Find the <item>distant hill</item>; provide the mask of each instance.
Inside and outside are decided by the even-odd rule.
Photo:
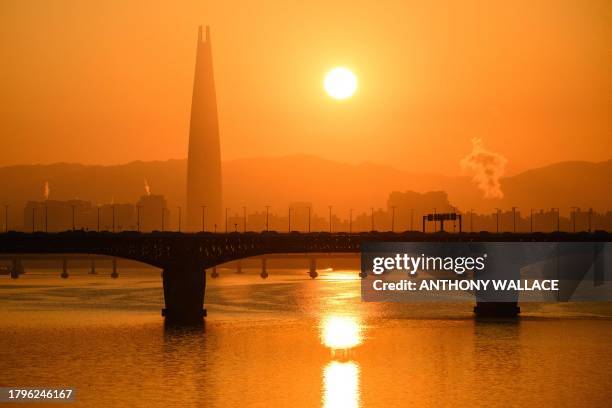
[[[294,155],[281,157],[236,159],[223,163],[225,205],[238,211],[244,205],[254,210],[269,205],[281,210],[293,202],[311,202],[321,214],[330,204],[342,211],[351,208],[361,212],[371,207],[385,207],[390,192],[411,190],[419,192],[445,190],[453,204],[463,210],[489,211],[495,207],[506,208],[517,206],[525,212],[532,208],[561,207],[563,212],[568,212],[570,206],[591,207],[600,210],[612,209],[612,196],[610,192],[612,177],[612,160],[600,163],[578,162],[565,162],[530,170],[512,177],[502,178],[501,183],[505,196],[501,199],[485,199],[468,177],[450,177],[432,174],[413,174],[385,165],[366,163],[356,165],[331,161],[308,155]],[[95,203],[122,202],[134,202],[145,193],[144,184],[146,179],[153,193],[165,195],[170,206],[184,205],[186,160],[169,160],[150,162],[138,161],[116,166],[103,166],[59,163],[48,165],[21,165],[0,168],[0,202],[7,202],[21,211],[24,202],[31,199],[43,200],[45,182],[49,182],[50,198],[61,200],[75,198],[90,200]]]
[[[580,161],[563,162],[535,169],[529,170],[515,176],[502,179],[501,183],[505,196],[500,202],[501,207],[509,207],[516,205],[521,206],[523,211],[527,211],[531,208],[537,209],[542,208],[561,207],[561,212],[567,212],[570,206],[577,206],[583,209],[592,207],[598,210],[612,210],[612,160],[596,163]]]

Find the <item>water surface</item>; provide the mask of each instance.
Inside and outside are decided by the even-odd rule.
[[[523,305],[522,318],[514,321],[474,321],[470,304],[407,304],[361,303],[357,271],[326,271],[316,280],[309,279],[305,270],[272,271],[268,280],[262,280],[254,269],[239,275],[222,268],[219,280],[208,279],[206,306],[209,316],[201,327],[166,327],[159,313],[164,301],[159,271],[130,269],[115,280],[108,277],[110,271],[99,270],[97,276],[75,271],[68,280],[59,279],[57,271],[31,271],[14,281],[0,276],[0,386],[77,387],[76,402],[69,406],[198,407],[374,407],[425,406],[608,406],[612,393],[612,306],[608,304]]]

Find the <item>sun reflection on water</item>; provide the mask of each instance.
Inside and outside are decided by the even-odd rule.
[[[359,385],[359,373],[360,369],[358,363],[354,361],[347,361],[349,350],[362,343],[362,325],[357,317],[341,315],[329,315],[322,320],[321,329],[322,343],[331,349],[333,358],[339,357],[344,361],[332,360],[323,368],[323,393],[322,400],[324,408],[351,408],[360,406]],[[342,352],[337,355],[337,351]]]
[[[325,366],[323,373],[324,384],[323,407],[328,408],[354,408],[359,407],[359,366],[354,362],[344,362],[332,361]]]

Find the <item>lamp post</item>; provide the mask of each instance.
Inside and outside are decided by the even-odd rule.
[[[207,207],[206,205],[203,205],[201,206],[202,210],[202,232],[205,232],[205,211]]]
[[[433,209],[434,217],[433,216],[434,233],[435,233],[437,228],[436,224],[436,220],[437,208],[434,207]],[[442,226],[442,220],[441,222],[441,228]]]
[[[165,207],[162,207],[161,218],[161,231],[164,232],[165,213],[166,209]],[[113,213],[114,215],[114,212]]]
[[[71,205],[72,211],[72,229],[74,232],[75,228],[75,204]],[[114,225],[113,223],[113,227],[114,229]]]
[[[394,232],[394,228],[395,214],[395,206],[391,206],[392,211],[391,226],[391,232]]]
[[[496,233],[499,233],[499,216],[500,210],[499,208],[495,208],[496,212]]]
[[[226,208],[225,211],[225,233],[228,233],[228,212],[229,208]]]
[[[560,230],[560,217],[559,208],[551,208],[552,213],[553,211],[553,217],[554,215],[555,210],[557,214],[557,232],[561,231]],[[553,221],[554,223],[554,218]]]
[[[470,231],[472,234],[473,230],[473,211],[475,210],[471,209],[470,210]]]
[[[243,206],[243,232],[245,233],[247,229],[247,219],[246,206]]]
[[[181,232],[181,228],[182,214],[182,210],[181,206],[178,206],[178,232]]]
[[[579,207],[573,206],[572,208],[571,206],[572,212],[573,230],[574,234],[576,231],[576,220],[577,212],[579,209]]]
[[[374,210],[372,206],[371,209],[371,231],[374,231]]]
[[[138,205],[137,206],[137,232],[140,232],[141,228],[140,221],[140,210],[142,206]]]

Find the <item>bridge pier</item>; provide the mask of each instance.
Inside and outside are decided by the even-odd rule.
[[[12,266],[10,272],[10,277],[13,279],[18,279],[20,275],[24,273],[24,269],[21,261],[19,258],[15,258],[14,260],[13,258]]]
[[[116,258],[112,258],[112,269],[111,278],[116,279],[114,278],[118,278],[117,265],[117,260]]]
[[[162,314],[168,322],[189,323],[201,321],[206,314],[206,310],[203,307],[205,287],[206,285],[206,275],[202,266],[197,263],[186,263],[176,263],[164,267],[162,275],[165,306],[162,310]]]
[[[262,279],[266,279],[269,276],[267,270],[267,266],[266,262],[267,262],[266,258],[262,258],[261,261],[261,271],[260,275]]]
[[[314,279],[319,276],[316,270],[316,258],[312,257],[314,258],[310,258],[310,262],[309,275],[312,279]]]
[[[493,317],[517,317],[520,313],[520,307],[518,306],[518,302],[476,302],[476,306],[474,308],[474,314],[478,317],[482,317],[486,318]]]
[[[67,258],[63,258],[62,261],[62,269],[61,278],[65,279],[69,277],[68,270],[68,266],[67,268],[68,263],[68,259]]]

